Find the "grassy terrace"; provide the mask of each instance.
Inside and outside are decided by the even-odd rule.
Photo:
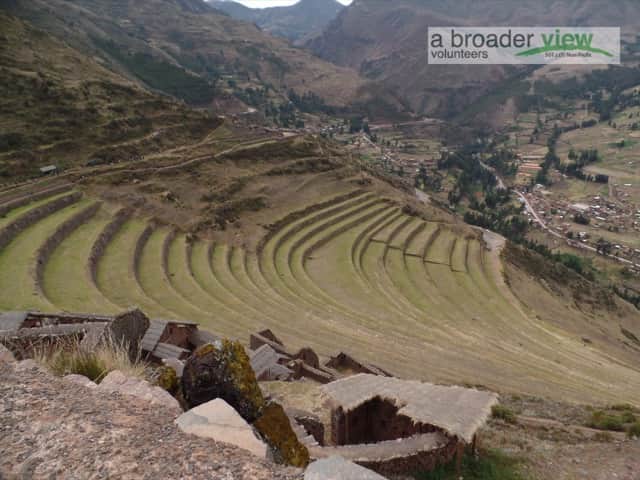
[[[207,312],[206,308],[191,303],[180,295],[174,288],[169,277],[170,273],[165,271],[163,257],[163,249],[168,236],[171,232],[167,228],[155,229],[144,246],[138,267],[138,275],[140,286],[145,295],[169,312],[173,312],[178,318],[188,318],[206,320],[206,324],[211,324],[213,317],[213,312]]]
[[[139,220],[131,220],[125,223],[107,247],[99,264],[97,279],[98,286],[105,297],[115,304],[122,308],[137,306],[149,314],[163,318],[170,318],[175,317],[174,313],[165,309],[145,294],[133,274],[133,262],[136,243],[147,226],[146,222]]]
[[[392,202],[368,194],[337,198],[317,208],[309,208],[281,223],[256,252],[188,237],[164,227],[152,228],[145,219],[129,218],[114,233],[97,263],[96,286],[87,270],[93,246],[113,221],[117,208],[107,205],[63,238],[43,265],[43,296],[39,295],[34,279],[36,252],[63,223],[93,202],[87,198],[54,212],[22,231],[0,253],[0,308],[6,310],[25,309],[90,311],[109,313],[137,305],[153,317],[193,319],[218,334],[246,339],[250,331],[266,326],[272,328],[291,345],[309,344],[324,356],[343,349],[403,376],[439,381],[465,382],[581,401],[585,394],[614,403],[630,401],[629,392],[640,392],[640,373],[637,368],[611,357],[537,318],[504,284],[499,256],[487,250],[479,234],[456,226],[407,217]],[[9,222],[56,198],[52,197],[9,212]]]
[[[215,323],[211,323],[211,328],[222,334],[232,335],[241,327],[249,328],[246,317],[227,307],[224,303],[214,296],[209,294],[197,281],[190,267],[190,260],[187,255],[188,251],[186,235],[178,235],[171,243],[169,247],[167,279],[175,291],[179,294],[182,299],[191,305],[197,305],[210,316],[215,316]],[[206,248],[206,243],[201,246]],[[204,257],[203,261],[208,260]]]
[[[112,212],[103,207],[94,218],[82,225],[67,237],[52,254],[44,270],[43,289],[49,301],[59,309],[80,312],[101,312],[112,313],[117,311],[118,307],[109,301],[90,281],[88,267],[88,260],[93,245],[101,232],[110,221]]]
[[[6,248],[0,252],[0,310],[12,310],[18,307],[24,309],[37,309],[45,311],[50,311],[54,309],[47,299],[38,294],[35,284],[34,267],[38,249],[45,240],[54,233],[59,225],[70,218],[81,209],[89,205],[89,200],[83,200],[51,214],[41,221],[19,233]]]
[[[4,216],[0,216],[0,229],[1,229],[19,217],[23,214],[31,210],[46,204],[47,203],[52,200],[63,197],[69,194],[69,192],[64,192],[54,196],[29,203],[20,207],[14,209],[10,211]]]

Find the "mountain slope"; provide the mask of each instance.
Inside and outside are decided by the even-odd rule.
[[[191,110],[168,98],[145,91],[133,82],[105,68],[95,61],[49,35],[0,10],[0,87],[0,165],[0,175],[14,180],[37,173],[37,167],[53,163],[62,168],[86,163],[90,160],[94,163],[129,160],[164,147],[196,140],[216,125],[215,121],[204,113]]]
[[[213,0],[209,3],[215,8],[225,12],[234,18],[255,23],[264,30],[274,35],[286,38],[294,42],[302,40],[320,32],[343,10],[344,6],[335,0],[302,0],[291,6],[256,9],[249,8],[232,0]]]
[[[301,93],[311,91],[335,105],[343,105],[350,100],[362,81],[353,71],[332,65],[263,32],[253,25],[235,20],[213,9],[201,0],[110,0],[98,2],[87,0],[13,0],[3,5],[10,12],[63,39],[79,50],[101,59],[110,68],[126,74],[152,88],[169,94],[195,105],[210,105],[212,101],[225,95],[242,93],[247,88],[266,88],[281,95],[291,87]]]
[[[608,26],[623,26],[623,31],[628,31],[640,18],[636,2],[629,0],[616,1],[616,9],[610,8],[605,0],[548,0],[537,2],[490,0],[480,2],[471,0],[396,0],[392,2],[381,0],[358,0],[343,10],[321,35],[309,41],[307,45],[314,53],[339,65],[355,68],[368,78],[378,81],[406,98],[413,111],[419,114],[432,114],[445,115],[459,112],[464,106],[486,94],[490,89],[518,75],[524,69],[505,66],[429,66],[426,62],[426,34],[428,25],[557,25],[570,24]]]

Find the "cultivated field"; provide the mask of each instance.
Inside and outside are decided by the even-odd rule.
[[[580,325],[574,310],[565,309],[567,324],[536,315],[535,307],[563,310],[559,301],[528,307],[517,299],[504,282],[498,240],[462,226],[406,216],[394,201],[355,187],[347,193],[328,197],[321,203],[303,205],[275,223],[254,249],[202,240],[129,214],[118,207],[82,196],[70,189],[43,199],[17,201],[8,194],[1,198],[2,203],[19,205],[0,220],[0,310],[37,309],[48,311],[66,310],[108,313],[137,305],[153,317],[192,319],[217,334],[246,340],[250,332],[264,326],[272,328],[287,343],[295,346],[310,345],[326,356],[343,349],[402,376],[436,381],[481,384],[502,391],[523,392],[581,402],[639,402],[640,370],[631,360],[636,353],[620,354],[602,340],[602,345],[585,345],[578,332],[602,332],[601,317],[592,316],[592,326]],[[537,286],[541,300],[550,294]],[[514,282],[525,282],[521,274]]]

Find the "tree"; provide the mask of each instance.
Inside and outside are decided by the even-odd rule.
[[[576,213],[574,216],[574,222],[578,224],[585,225],[589,225],[591,220],[582,213]]]

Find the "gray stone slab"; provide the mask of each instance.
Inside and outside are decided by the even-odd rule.
[[[305,473],[304,480],[387,480],[386,478],[368,469],[346,460],[341,457],[335,456],[319,460],[309,465]]]
[[[177,418],[176,422],[180,429],[186,433],[234,445],[244,449],[262,458],[266,458],[268,450],[266,444],[257,437],[252,427],[239,415],[237,411],[222,399],[218,398],[196,407],[184,413]]]

